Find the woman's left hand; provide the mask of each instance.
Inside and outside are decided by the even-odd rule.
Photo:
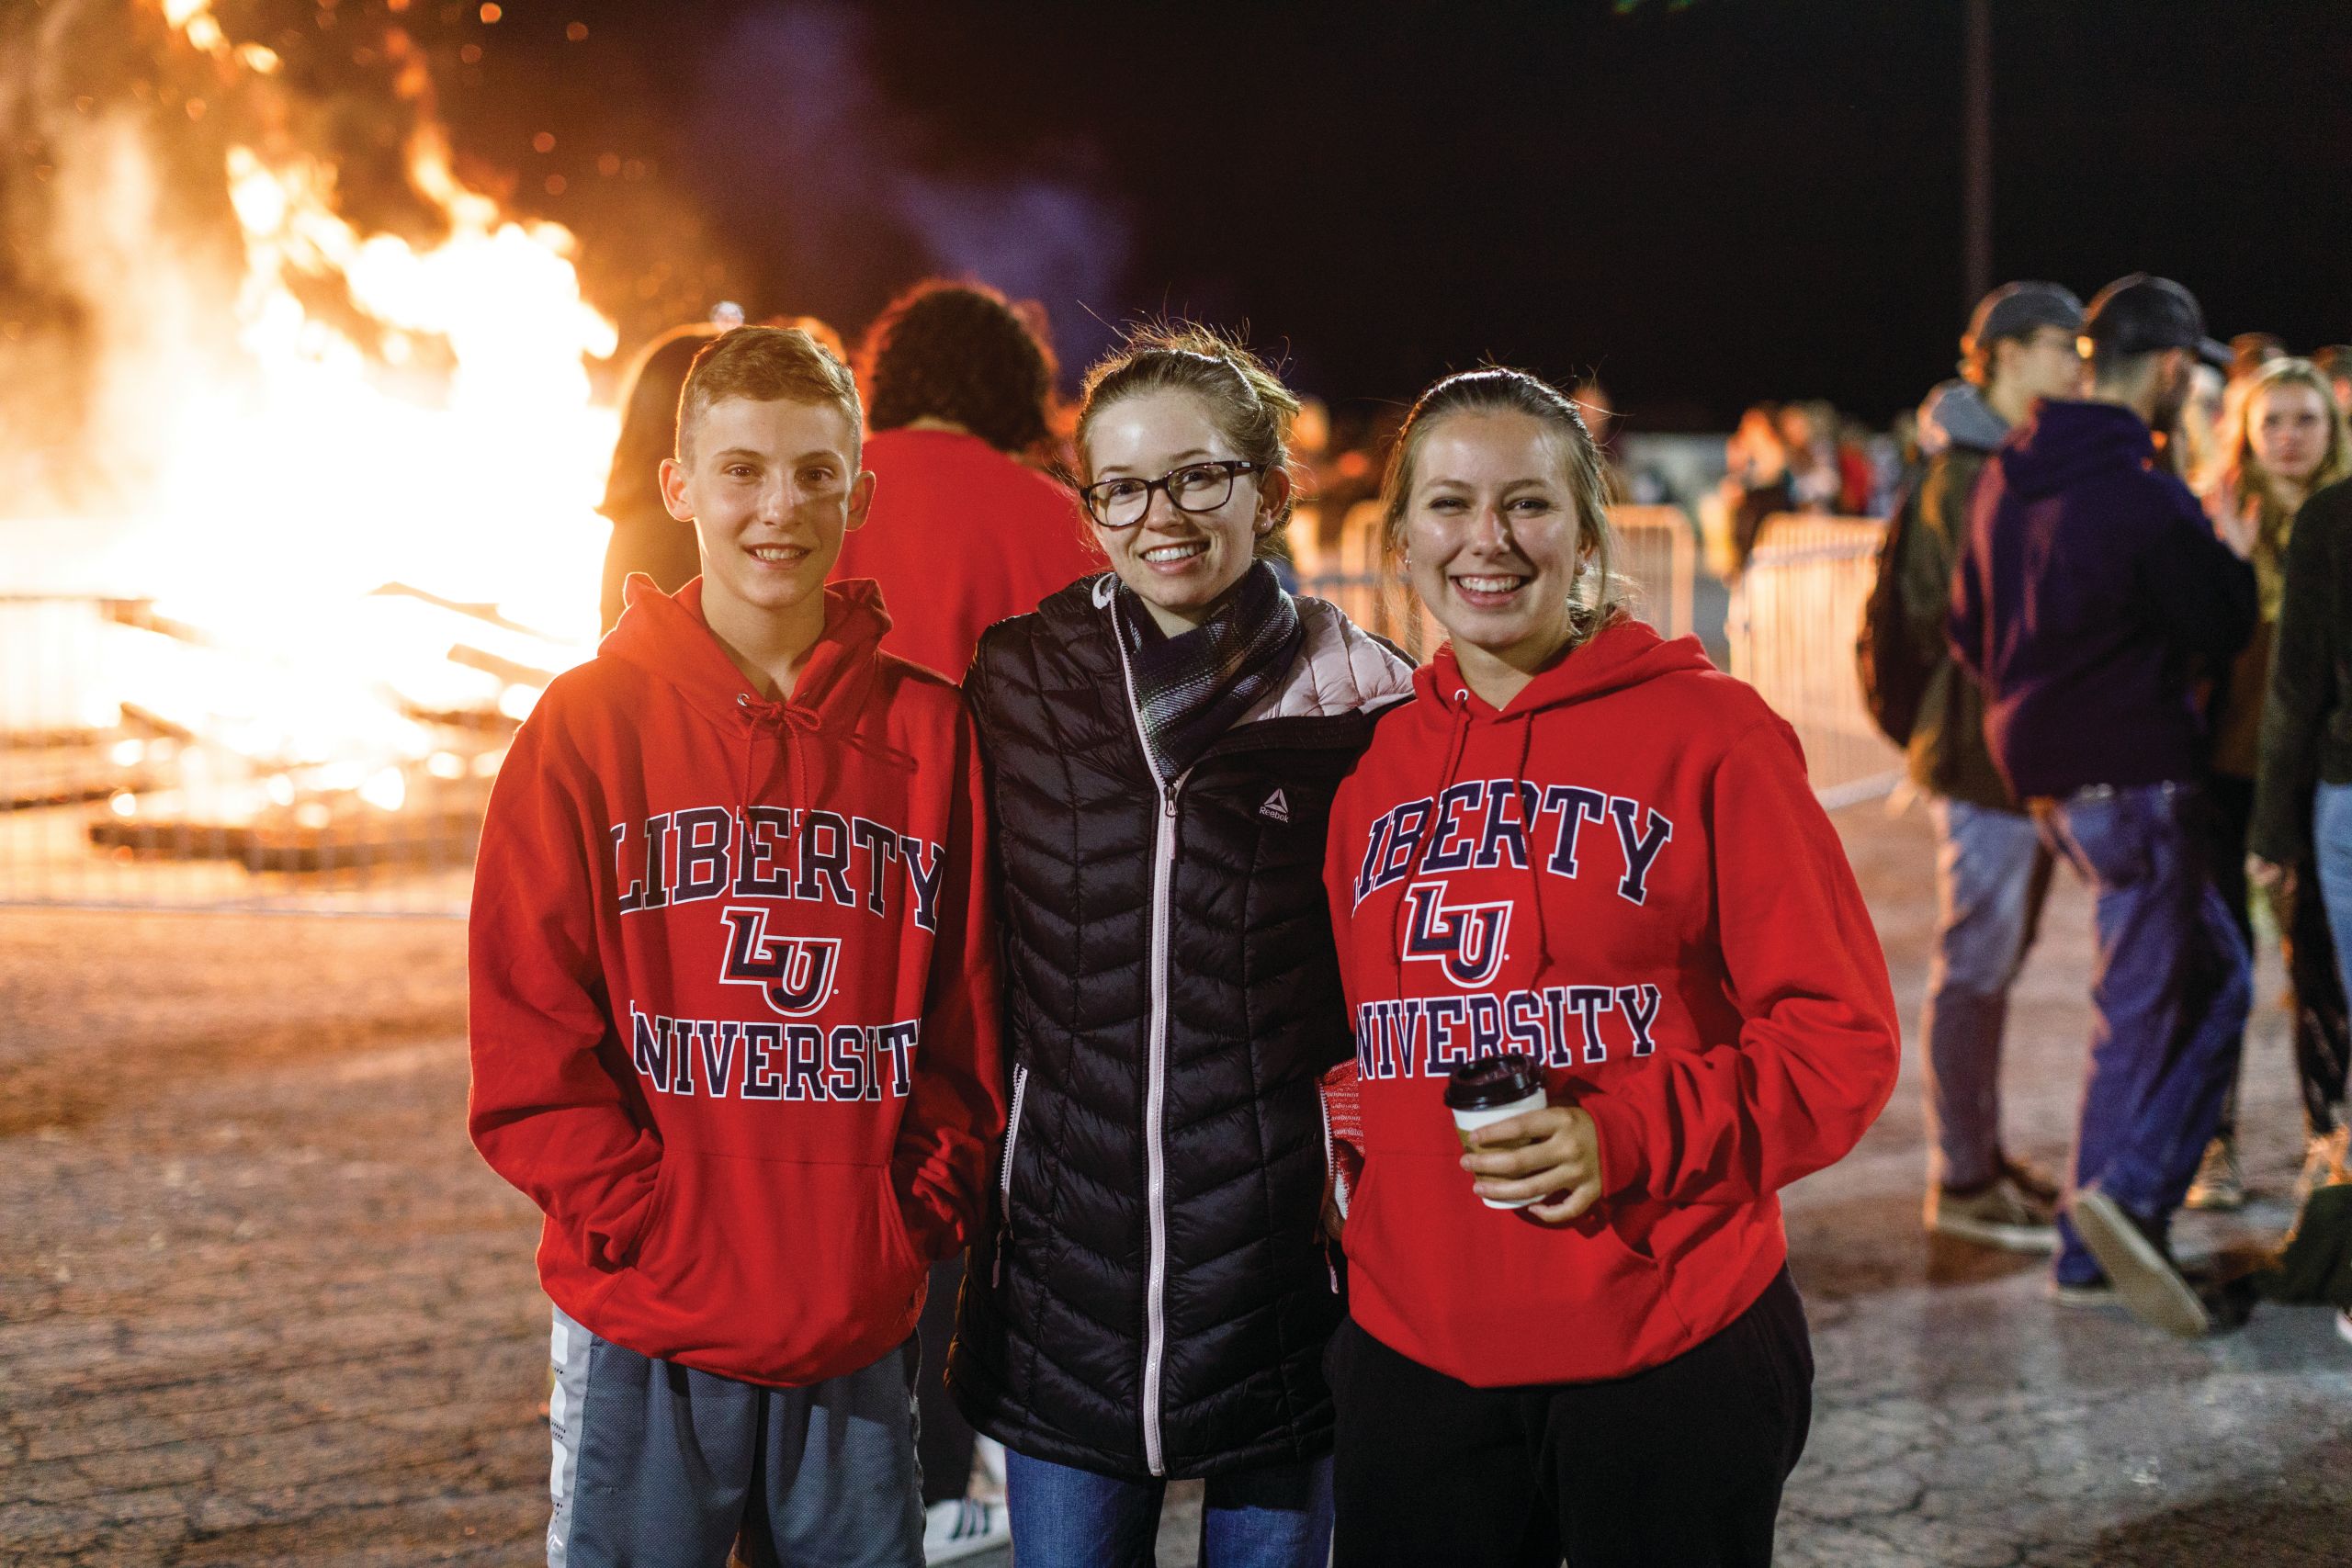
[[[1462,1166],[1478,1179],[1473,1185],[1479,1197],[1508,1202],[1538,1198],[1521,1212],[1548,1224],[1564,1224],[1581,1216],[1600,1199],[1603,1190],[1602,1162],[1597,1129],[1589,1112],[1571,1106],[1549,1106],[1482,1127],[1470,1134],[1471,1151],[1462,1157]],[[1494,1146],[1528,1140],[1516,1148]]]

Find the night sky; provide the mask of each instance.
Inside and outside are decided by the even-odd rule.
[[[1962,0],[1647,0],[1623,15],[1607,0],[1521,5],[888,4],[516,0],[490,26],[476,7],[414,0],[400,18],[427,48],[469,171],[510,181],[514,201],[576,228],[592,291],[634,341],[713,298],[825,317],[854,335],[896,288],[928,270],[969,271],[1046,302],[1073,371],[1135,314],[1170,310],[1249,327],[1306,388],[1340,403],[1400,402],[1442,370],[1490,356],[1564,378],[1596,369],[1641,429],[1724,428],[1751,399],[1821,395],[1878,421],[1951,372],[1961,320]],[[2352,6],[2267,0],[1995,0],[1996,275],[2057,278],[2083,293],[2139,266],[2177,276],[2201,295],[2217,334],[2268,328],[2301,348],[2352,337],[2346,260],[2352,252]],[[343,0],[345,42],[389,0]]]

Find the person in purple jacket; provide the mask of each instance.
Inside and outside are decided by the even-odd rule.
[[[2250,1003],[2249,954],[2199,856],[2199,787],[2208,745],[2191,683],[2227,666],[2254,627],[2256,592],[2245,539],[2220,539],[2190,492],[2158,457],[2154,432],[2172,429],[2199,356],[2227,363],[2228,349],[2206,337],[2199,305],[2180,284],[2138,273],[2103,289],[2085,315],[2094,382],[2088,400],[2044,400],[1991,459],[1973,494],[1950,618],[1952,651],[1985,688],[1985,734],[1996,764],[2053,851],[2081,874],[2096,897],[2095,1026],[2052,1293],[2066,1305],[2119,1302],[2144,1319],[2185,1336],[2209,1331],[2211,1310],[2173,1260],[2166,1234],[2217,1122]]]

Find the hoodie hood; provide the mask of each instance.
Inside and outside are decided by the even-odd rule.
[[[861,579],[827,585],[825,626],[810,650],[792,691],[775,701],[762,697],[711,632],[702,610],[703,580],[697,577],[672,596],[647,577],[634,574],[625,584],[626,608],[619,623],[600,646],[599,655],[636,668],[675,691],[684,706],[740,749],[736,769],[738,807],[752,805],[781,757],[788,765],[788,800],[798,806],[815,805],[837,771],[838,756],[815,757],[819,738],[854,750],[880,752],[903,766],[908,760],[868,733],[882,673],[879,640],[890,625],[875,581]]]
[[[775,703],[762,697],[711,632],[702,610],[703,579],[698,578],[670,595],[644,574],[633,574],[626,581],[624,615],[598,651],[646,671],[675,689],[693,709],[730,730],[745,722],[746,712],[789,712],[802,728],[842,729],[864,703],[881,637],[891,625],[876,582],[862,579],[829,584],[824,590],[827,619],[792,692]]]
[[[2155,456],[2150,427],[2131,410],[2103,402],[2043,400],[1992,460],[2000,466],[2008,490],[2026,502],[2051,495],[2102,475],[2120,476],[2145,470]]]
[[[1453,716],[1477,720],[1510,719],[1618,692],[1668,674],[1714,671],[1696,636],[1665,640],[1646,623],[1622,616],[1528,683],[1504,709],[1497,710],[1471,691],[1463,678],[1450,640],[1413,678],[1417,694]]]
[[[1921,457],[1932,457],[1954,446],[1988,453],[1997,449],[2007,437],[2011,427],[1988,405],[1979,389],[1965,379],[1956,378],[1936,386],[1922,402],[1917,414],[1917,442]]]

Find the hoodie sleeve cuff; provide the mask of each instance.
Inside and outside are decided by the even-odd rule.
[[[1639,1136],[1639,1119],[1635,1111],[1607,1094],[1589,1094],[1577,1097],[1574,1104],[1592,1117],[1600,1145],[1604,1197],[1615,1197],[1644,1186],[1649,1170]]]

